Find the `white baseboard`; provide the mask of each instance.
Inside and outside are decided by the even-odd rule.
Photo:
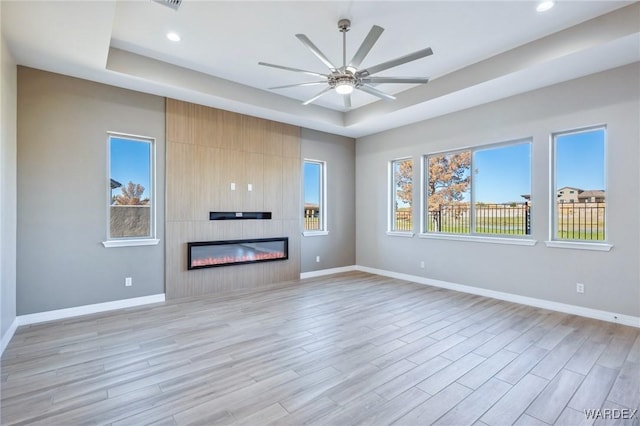
[[[12,323],[9,328],[2,337],[0,343],[0,357],[4,351],[12,338],[13,337],[18,326],[18,319],[16,318],[15,317]]]
[[[321,270],[306,272],[300,274],[300,279],[313,278],[323,276],[340,273],[348,272],[357,270],[355,265],[349,265],[351,266],[340,267]]]
[[[640,317],[632,316],[573,305],[502,292],[465,285],[438,280],[412,275],[356,265],[355,270],[374,274],[418,283],[487,297],[545,309],[611,322],[618,323],[634,327],[640,328]]]
[[[144,305],[163,302],[165,301],[165,293],[147,296],[94,304],[43,312],[18,316],[16,319],[18,326],[33,324],[67,318],[90,314]]]

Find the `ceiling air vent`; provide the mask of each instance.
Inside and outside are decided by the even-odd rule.
[[[153,1],[160,4],[164,5],[172,9],[177,10],[180,6],[182,2],[182,0],[151,0]]]

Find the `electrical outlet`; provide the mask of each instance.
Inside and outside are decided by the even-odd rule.
[[[233,191],[237,190],[236,189],[236,184],[232,182],[230,185],[230,189]]]
[[[320,261],[320,256],[316,256],[316,262],[319,263]]]
[[[425,263],[424,261],[420,261],[420,268],[424,269],[425,267]]]
[[[247,189],[250,193],[253,189],[253,185],[252,184],[248,184],[247,187],[248,187]]]
[[[576,283],[576,292],[579,293],[584,293],[585,291],[584,284],[580,283]]]
[[[125,286],[132,286],[132,277],[126,277],[125,280]]]

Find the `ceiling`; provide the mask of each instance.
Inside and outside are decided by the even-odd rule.
[[[184,0],[177,11],[149,0],[129,1],[21,1],[2,1],[2,32],[18,64],[150,93],[161,95],[352,137],[358,137],[456,111],[600,71],[640,61],[640,2],[607,1],[558,1],[553,9],[540,14],[534,1],[212,1]],[[314,81],[318,78],[298,73],[259,66],[260,61],[326,73],[326,67],[293,35],[304,33],[334,62],[342,62],[342,37],[336,25],[341,17],[353,21],[347,36],[347,61],[355,52],[374,23],[386,29],[361,66],[367,67],[431,46],[434,55],[385,71],[379,75],[432,77],[426,86],[382,84],[376,88],[397,95],[397,100],[389,102],[355,91],[352,108],[345,109],[341,95],[330,93],[308,106],[300,105],[320,90],[318,86],[271,90],[267,87]],[[179,33],[182,41],[175,43],[164,37],[169,30]]]

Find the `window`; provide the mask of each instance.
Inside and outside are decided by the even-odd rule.
[[[413,163],[411,159],[396,160],[391,162],[390,173],[391,190],[390,199],[391,203],[390,210],[390,223],[389,230],[397,232],[410,232],[413,228],[412,217],[413,181],[412,167]]]
[[[304,203],[303,214],[305,235],[322,235],[327,233],[326,202],[326,163],[321,161],[311,160],[305,160],[303,174],[304,198]]]
[[[103,244],[107,247],[134,245],[157,244],[155,237],[155,210],[154,177],[155,140],[151,138],[133,136],[115,133],[110,133],[108,138],[109,150],[108,221],[108,240]]]
[[[427,203],[427,232],[438,232],[458,234],[468,234],[470,230],[470,216],[471,158],[471,150],[433,155],[427,157],[426,189]]]
[[[605,183],[605,127],[598,127],[554,134],[552,139],[553,151],[554,193],[559,194],[558,202],[553,204],[553,220],[552,240],[586,241],[605,241],[606,188]],[[566,203],[560,197],[568,188],[572,195]]]
[[[425,162],[426,174],[426,193],[425,232],[431,233],[464,234],[502,236],[531,234],[530,212],[531,166],[529,141],[518,141],[512,143],[426,156]]]

